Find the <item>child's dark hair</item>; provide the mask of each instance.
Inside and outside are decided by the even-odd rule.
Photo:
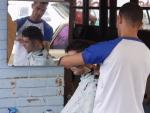
[[[35,4],[39,2],[39,3],[44,5],[48,5],[49,2],[43,1],[34,1],[34,5]]]
[[[81,52],[86,48],[93,44],[94,44],[94,42],[87,40],[77,39],[75,39],[70,42],[65,50],[65,52],[72,51],[70,50],[75,50],[77,52]]]
[[[22,31],[22,36],[27,37],[31,40],[38,40],[43,41],[43,35],[41,31],[38,27],[32,26],[30,26],[26,28]]]

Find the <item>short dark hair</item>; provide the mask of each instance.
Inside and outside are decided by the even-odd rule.
[[[32,26],[30,26],[26,28],[22,31],[22,36],[27,37],[31,40],[38,40],[43,41],[43,35],[41,31],[38,27]]]
[[[129,22],[131,23],[129,24],[141,24],[142,22],[143,17],[143,13],[142,9],[138,4],[130,3],[129,2],[125,4],[120,8],[119,15],[123,17]]]
[[[68,45],[65,50],[65,52],[68,52],[73,50],[77,52],[81,52],[86,48],[93,44],[94,44],[94,42],[89,40],[75,39],[71,41]]]
[[[40,1],[34,1],[33,5],[34,4],[39,3],[44,5],[48,5],[49,2],[43,1],[44,2]]]

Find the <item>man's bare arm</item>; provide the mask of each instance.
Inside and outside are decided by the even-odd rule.
[[[83,56],[82,58],[82,53],[78,53],[73,55],[69,55],[63,56],[60,60],[59,65],[66,67],[64,68],[69,68],[73,66],[83,65],[84,63]]]

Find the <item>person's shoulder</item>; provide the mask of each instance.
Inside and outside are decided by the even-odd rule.
[[[29,18],[27,17],[22,17],[24,18],[20,18],[15,20],[18,26],[19,25],[21,24],[21,26],[24,22],[25,24],[25,21]]]
[[[52,29],[52,27],[44,20],[42,20],[43,23],[45,28],[50,29]]]
[[[118,44],[122,39],[120,38],[115,38],[115,39],[104,41],[95,43],[95,44],[91,45],[91,46],[96,47],[107,46],[105,47],[112,46],[114,45],[114,46]]]
[[[53,33],[53,29],[46,21],[42,20],[43,21],[44,31],[44,37],[49,38],[45,40],[50,40],[49,37],[52,37]]]
[[[27,17],[23,17],[15,20],[17,22],[25,21],[29,18]]]
[[[15,21],[17,25],[17,32],[21,27],[24,23],[25,23],[28,18],[29,17],[24,17],[16,20]]]

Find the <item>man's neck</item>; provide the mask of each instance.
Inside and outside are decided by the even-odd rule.
[[[138,38],[137,34],[132,34],[128,33],[130,34],[124,33],[126,34],[121,34],[120,37],[127,37]]]
[[[136,27],[128,26],[130,25],[125,25],[122,30],[120,36],[123,37],[129,37],[138,38],[137,34],[138,30]]]
[[[37,48],[32,51],[33,52],[39,51],[43,50],[42,46],[41,48]]]
[[[30,20],[36,22],[41,21],[41,19],[39,19],[31,15],[29,18]]]

